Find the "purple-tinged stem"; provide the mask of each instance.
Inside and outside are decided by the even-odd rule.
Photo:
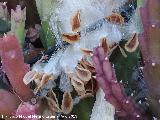
[[[124,91],[124,89],[122,85],[118,82],[116,76],[107,56],[107,55],[102,47],[98,47],[94,49],[94,54],[92,57],[96,71],[96,79],[99,85],[103,90],[105,93],[105,99],[113,105],[114,105],[116,109],[116,113],[119,118],[123,120],[147,120],[147,118],[145,118],[142,111],[136,104],[132,99],[131,97],[127,97]]]
[[[150,103],[150,107],[153,112],[156,116],[160,118],[160,107],[157,106],[160,106],[160,0],[145,0],[145,2],[144,7],[140,8],[140,12],[143,25],[144,31],[139,37],[140,46],[144,62],[145,66],[144,67],[144,76],[148,86],[149,90],[149,94],[148,99]]]

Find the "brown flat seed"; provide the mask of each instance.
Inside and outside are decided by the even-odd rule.
[[[72,33],[68,34],[62,34],[62,37],[63,41],[67,42],[71,44],[72,44],[79,41],[80,39],[80,35],[77,33],[73,34]]]
[[[78,10],[75,15],[71,17],[71,21],[72,31],[74,32],[78,32],[80,28],[80,24],[81,20],[80,19],[80,10]]]
[[[110,22],[118,24],[123,24],[124,23],[124,19],[120,14],[116,13],[112,13],[111,15],[106,17],[105,19],[109,21]]]

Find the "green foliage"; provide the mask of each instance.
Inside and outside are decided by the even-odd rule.
[[[54,5],[56,4],[56,0],[36,0],[36,4],[39,15],[41,19],[41,21],[45,21],[50,19],[50,16],[53,11],[54,7],[55,9]]]
[[[137,3],[138,7],[142,7],[144,4],[144,0],[137,0]]]
[[[40,37],[43,45],[45,49],[47,49],[53,46],[55,41],[54,39],[54,35],[50,28],[49,23],[48,21],[43,21],[42,24],[42,29],[40,31]]]
[[[22,45],[23,45],[25,38],[25,24],[23,23],[19,23],[16,25],[15,32],[16,33],[14,33],[17,39],[20,43]]]
[[[90,118],[90,114],[91,116],[93,106],[95,101],[95,98],[91,97],[92,98],[88,98],[84,100],[82,100],[79,104],[75,105],[72,113],[73,115],[77,115],[77,120],[89,120]]]
[[[121,53],[118,47],[114,52],[111,57],[111,60],[114,65],[116,74],[117,76],[117,78],[120,82],[122,79],[123,84],[126,89],[126,92],[129,96],[132,93],[135,88],[136,87],[134,82],[131,77],[132,77],[132,74],[134,70],[135,66],[137,66],[139,62],[140,55],[139,54],[139,49],[138,49],[134,52],[133,53],[129,53],[125,51],[127,55],[127,58],[124,57]],[[122,48],[124,45],[124,43],[121,43]]]

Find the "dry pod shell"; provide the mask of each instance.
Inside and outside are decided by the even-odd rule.
[[[46,97],[49,109],[50,110],[54,113],[56,112],[60,112],[61,111],[58,104],[52,99],[50,97]]]
[[[63,41],[64,41],[68,43],[72,44],[79,41],[80,40],[80,36],[79,33],[72,33],[74,34],[70,33],[68,34],[62,34],[62,37]]]
[[[81,66],[80,68],[84,68],[88,70],[92,73],[96,72],[95,71],[95,68],[94,67],[91,63],[86,60],[82,59],[79,64],[81,65],[78,65],[78,67]]]
[[[83,84],[82,80],[80,80],[76,75],[71,78],[71,83],[74,87],[75,89],[81,91],[85,90],[84,83]]]
[[[51,90],[48,92],[48,96],[54,100],[55,102],[56,100],[57,105],[59,105],[58,100],[55,93]]]
[[[48,81],[53,80],[54,80],[54,76],[50,74],[44,74],[42,77],[42,79],[39,85],[38,86],[38,90],[43,87],[47,82],[48,84]]]
[[[82,95],[86,93],[84,84],[76,75],[71,78],[71,83],[75,89],[78,94],[78,95]]]
[[[70,92],[66,92],[63,94],[63,98],[61,107],[62,111],[64,114],[68,114],[72,111],[73,107],[73,100]]]
[[[85,55],[90,56],[93,52],[93,51],[86,48],[81,48],[81,50],[84,54]]]
[[[36,71],[30,71],[27,73],[26,74],[23,79],[24,84],[27,85],[36,78],[35,74],[36,76]]]
[[[88,82],[91,78],[91,72],[88,70],[83,68],[77,67],[76,68],[76,74],[78,77],[79,78],[84,82]]]
[[[124,23],[124,19],[120,14],[116,13],[112,13],[111,15],[106,17],[105,19],[109,21],[110,22],[119,24],[123,24]]]
[[[86,93],[90,93],[94,94],[96,91],[96,82],[92,76],[92,79],[85,85]]]
[[[125,50],[129,52],[134,52],[137,48],[139,44],[138,38],[138,34],[136,33],[134,33],[125,45]]]
[[[123,48],[120,48],[122,47],[118,45],[119,48],[122,55],[126,58],[127,58],[127,54],[125,52]]]
[[[75,15],[71,17],[71,21],[72,31],[74,32],[78,32],[80,28],[80,24],[81,20],[80,19],[80,10],[78,10]]]
[[[110,56],[113,52],[118,46],[119,45],[115,43],[109,46],[110,50],[109,54]]]
[[[35,79],[34,80],[37,86],[38,85],[39,85],[41,81],[44,74],[45,73],[38,73],[38,71],[35,75]]]

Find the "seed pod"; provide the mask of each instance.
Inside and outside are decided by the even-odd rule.
[[[24,76],[23,81],[25,85],[27,85],[32,81],[36,78],[35,77],[36,72],[34,71],[30,71]]]
[[[63,98],[61,107],[62,111],[64,114],[68,114],[72,111],[73,107],[73,100],[70,92],[66,92],[63,94]]]
[[[50,111],[51,109],[52,113],[59,112],[61,111],[58,104],[52,99],[50,97],[46,97],[49,109]]]
[[[86,93],[84,85],[84,84],[76,75],[71,78],[71,83],[75,89],[78,94],[79,96],[80,94],[80,96],[85,94]]]
[[[93,51],[86,48],[81,48],[81,51],[85,54],[83,55],[90,56],[91,55]]]
[[[88,82],[91,78],[91,72],[88,70],[83,68],[77,67],[76,68],[76,74],[78,77],[79,78],[84,82]]]
[[[139,46],[138,35],[137,33],[134,33],[125,45],[125,50],[129,52],[134,52],[137,48]]]
[[[47,81],[54,80],[54,76],[53,75],[45,74],[42,76],[42,79],[39,85],[38,86],[38,90],[43,87],[43,86],[47,83],[49,82]]]
[[[91,63],[86,60],[82,59],[79,64],[81,65],[78,65],[78,67],[81,66],[80,68],[84,68],[88,70],[92,73],[96,72],[95,71],[95,69],[93,65],[91,64],[93,63]]]

